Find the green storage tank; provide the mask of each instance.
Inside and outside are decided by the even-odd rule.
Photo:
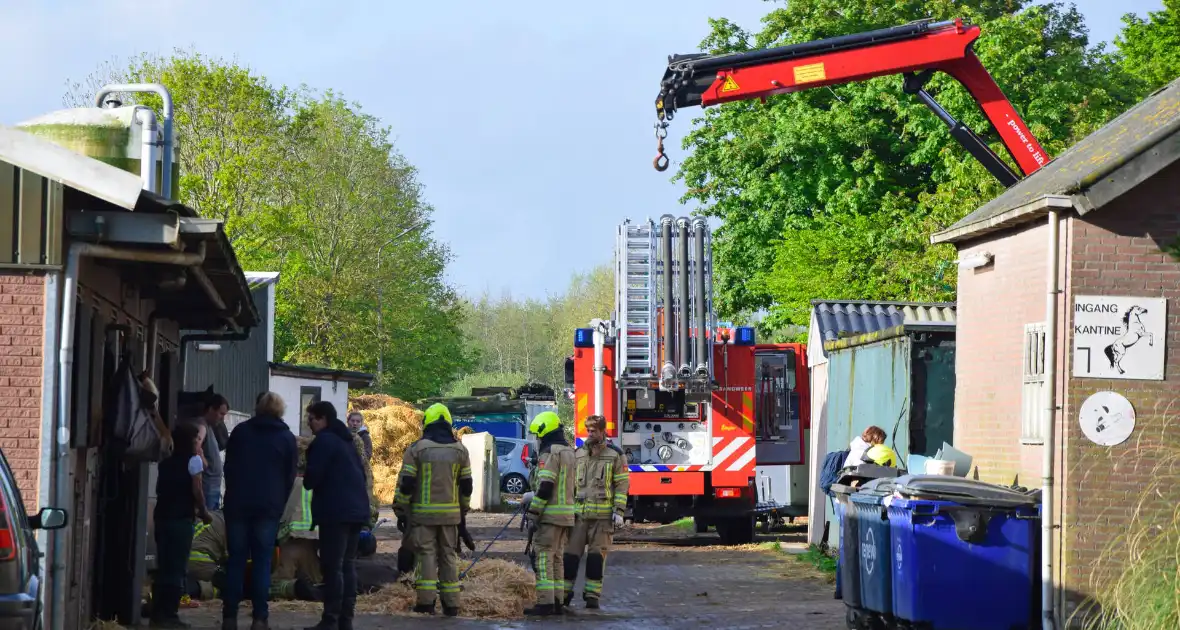
[[[120,106],[107,108],[77,108],[60,110],[17,124],[16,128],[137,175],[141,174],[143,125],[135,119],[138,106]],[[179,197],[179,177],[178,144],[174,136],[171,169],[170,191],[165,196],[175,200]],[[158,143],[156,149],[156,186],[161,186],[162,148]],[[157,116],[156,124],[157,142],[161,136],[162,120]]]

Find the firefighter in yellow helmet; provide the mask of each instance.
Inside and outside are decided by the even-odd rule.
[[[459,572],[456,552],[460,527],[470,506],[473,485],[469,453],[453,435],[451,413],[443,404],[434,404],[425,410],[423,437],[406,449],[393,504],[398,529],[403,532],[415,554],[419,575],[415,582],[416,602],[413,612],[434,614],[436,595],[440,593],[445,616],[457,616],[459,608]]]
[[[583,445],[576,450],[576,481],[575,524],[564,552],[564,605],[568,607],[574,595],[574,587],[582,555],[586,553],[585,581],[583,595],[588,610],[599,608],[606,557],[616,528],[622,526],[627,503],[629,480],[628,464],[624,454],[619,448],[605,441],[606,419],[599,415],[591,415],[585,421],[587,437]]]
[[[540,439],[538,463],[529,486],[537,491],[526,493],[527,517],[531,541],[535,544],[534,568],[536,584],[537,601],[535,606],[525,611],[527,615],[547,616],[562,612],[564,608],[563,554],[575,522],[574,516],[576,459],[574,450],[568,445],[561,427],[560,419],[555,412],[547,411],[535,416],[528,429]]]

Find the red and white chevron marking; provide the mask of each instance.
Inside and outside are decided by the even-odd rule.
[[[714,470],[730,472],[740,472],[744,470],[753,468],[756,452],[754,439],[746,436],[736,437],[713,437],[713,454],[712,463],[702,468],[704,470]]]

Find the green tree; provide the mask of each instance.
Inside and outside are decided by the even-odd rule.
[[[1124,64],[1132,75],[1142,78],[1150,89],[1161,87],[1180,77],[1180,0],[1163,0],[1164,10],[1150,12],[1147,21],[1133,14],[1127,14],[1123,17],[1124,27],[1115,42],[1123,56]]]
[[[469,363],[460,325],[463,316],[459,299],[443,277],[451,253],[430,234],[432,208],[423,200],[415,169],[395,148],[378,120],[334,94],[274,87],[263,76],[240,65],[180,50],[170,57],[143,55],[134,59],[124,69],[110,61],[82,81],[69,84],[66,105],[92,106],[93,93],[105,84],[117,82],[162,82],[173,95],[181,171],[179,199],[205,216],[223,220],[243,268],[280,271],[276,303],[276,356],[283,361],[380,372],[379,389],[409,400],[436,393]],[[125,100],[159,108],[159,99],[151,95],[128,95]]]
[[[714,239],[716,291],[723,317],[768,308],[765,329],[807,323],[810,298],[952,300],[954,274],[945,272],[953,250],[929,246],[929,233],[947,226],[1002,190],[992,177],[952,140],[944,126],[930,111],[902,91],[900,76],[851,84],[711,108],[697,122],[682,144],[689,152],[675,178],[688,186],[683,201],[697,201],[703,214],[724,220]],[[714,53],[762,48],[881,28],[924,18],[964,18],[981,25],[983,34],[974,49],[1048,152],[1054,156],[1137,100],[1139,88],[1107,52],[1090,46],[1082,17],[1075,9],[1053,4],[1028,7],[1016,0],[987,0],[967,6],[948,0],[794,0],[764,17],[762,31],[751,35],[725,20],[717,20],[701,48]],[[927,87],[946,108],[987,139],[995,150],[1015,167],[973,99],[951,78],[937,74]]]

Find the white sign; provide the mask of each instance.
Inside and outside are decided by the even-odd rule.
[[[1135,411],[1130,402],[1123,396],[1115,392],[1103,391],[1091,395],[1083,404],[1079,413],[1079,422],[1086,437],[1095,443],[1104,446],[1112,446],[1122,443],[1131,436],[1135,426]]]
[[[1164,380],[1167,322],[1167,300],[1162,298],[1115,297],[1109,296],[1075,296],[1073,315],[1073,377],[1145,380]]]

